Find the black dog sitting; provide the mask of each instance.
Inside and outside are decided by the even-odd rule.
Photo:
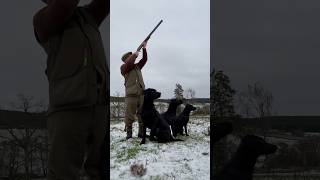
[[[184,126],[186,136],[189,136],[187,130],[187,125],[189,121],[189,117],[191,112],[192,111],[196,110],[196,108],[190,104],[187,104],[184,109],[175,120],[174,119],[171,128],[172,126],[172,132],[174,137],[176,137],[178,133],[179,134],[183,135],[183,128]]]
[[[151,129],[150,136],[150,140],[155,140],[155,137],[157,137],[158,142],[162,143],[172,141],[177,141],[179,140],[173,138],[171,132],[169,124],[164,120],[156,109],[154,104],[154,100],[159,98],[162,94],[154,89],[149,88],[149,89],[144,90],[144,101],[141,112],[140,111],[141,118],[143,122],[143,135],[142,140],[140,144],[144,144],[145,143],[146,133],[146,128],[147,128]]]
[[[252,176],[254,168],[257,158],[261,155],[266,155],[271,154],[276,152],[277,148],[275,145],[268,143],[261,138],[253,135],[246,135],[242,140],[237,150],[230,161],[228,163],[223,169],[215,178],[217,180],[252,180]]]
[[[211,136],[212,135],[213,144],[215,143],[227,135],[232,132],[233,128],[232,123],[228,122],[220,122],[218,123],[214,123],[211,131],[210,132]]]
[[[161,116],[170,124],[168,125],[172,125],[173,121],[177,118],[176,111],[177,111],[177,107],[183,103],[183,101],[179,99],[171,99],[169,105],[169,106],[166,112],[162,113]]]

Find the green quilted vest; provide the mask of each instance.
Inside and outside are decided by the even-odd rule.
[[[86,12],[84,8],[79,7],[75,11],[74,15],[70,21],[66,25],[63,31],[50,39],[47,43],[42,45],[48,56],[46,73],[49,83],[49,108],[48,113],[60,110],[90,106],[97,103],[97,98],[106,98],[106,89],[109,71],[106,64],[106,58],[102,41],[98,27],[91,15]],[[98,94],[97,87],[97,83],[98,73],[102,79],[102,87],[101,94]]]
[[[145,87],[145,86],[142,75],[141,70],[137,66],[128,73],[124,75],[125,79],[125,84],[124,82],[125,88],[125,93],[127,97],[132,96],[137,96],[142,94]]]

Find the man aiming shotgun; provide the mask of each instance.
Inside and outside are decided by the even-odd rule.
[[[92,0],[90,4],[82,7],[78,7],[79,0],[42,0],[48,5],[38,11],[34,16],[33,21],[35,36],[38,42],[44,49],[47,55],[47,64],[46,73],[49,84],[49,98],[48,121],[49,142],[50,146],[49,150],[48,169],[47,180],[79,180],[80,176],[79,172],[83,165],[86,172],[91,180],[102,180],[101,163],[101,147],[106,134],[107,122],[107,84],[109,72],[106,62],[106,58],[102,41],[99,30],[100,25],[109,13],[109,0]]]
[[[162,22],[162,19],[146,38],[137,49],[136,53],[129,52],[125,53],[122,57],[123,64],[120,69],[121,73],[124,77],[125,81],[124,86],[125,84],[125,129],[127,134],[126,139],[132,138],[132,125],[135,119],[135,116],[137,116],[139,125],[138,137],[143,138],[143,124],[139,113],[142,107],[144,97],[143,95],[143,91],[145,87],[141,70],[147,62],[147,51],[146,49],[147,43],[154,31],[159,27]],[[143,57],[139,62],[135,64],[135,61],[139,54],[142,47],[143,51]]]

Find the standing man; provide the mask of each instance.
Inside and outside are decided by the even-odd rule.
[[[43,0],[47,5],[36,13],[33,19],[34,30],[36,38],[39,43],[44,49],[47,55],[47,66],[46,73],[49,84],[49,99],[48,120],[49,142],[50,146],[49,150],[48,169],[47,180],[79,180],[80,176],[79,172],[83,166],[90,180],[101,180],[101,147],[106,134],[107,124],[107,84],[109,72],[106,63],[106,58],[102,41],[99,30],[100,25],[109,13],[109,0],[92,0],[90,4],[82,7],[78,7],[79,0]]]
[[[144,97],[143,95],[143,91],[145,87],[142,75],[141,70],[147,62],[147,52],[146,48],[147,42],[146,40],[143,44],[143,57],[139,62],[135,64],[135,61],[139,54],[139,51],[134,52],[136,53],[128,52],[122,56],[122,61],[125,63],[121,67],[121,73],[125,79],[125,106],[126,104],[125,113],[125,120],[126,132],[127,134],[126,139],[132,138],[132,125],[137,115],[139,126],[138,137],[143,137],[143,124],[139,113],[142,107]]]

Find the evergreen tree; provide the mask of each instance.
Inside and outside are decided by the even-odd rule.
[[[212,99],[213,103],[212,108],[213,113],[212,111],[214,117],[233,117],[235,114],[233,102],[233,97],[235,93],[235,90],[231,88],[230,84],[230,80],[228,76],[223,73],[223,71],[219,71],[214,74],[213,84],[212,91],[213,89],[212,95],[213,95]]]
[[[228,76],[223,73],[223,71],[216,71],[218,72],[213,72],[213,74],[211,74],[211,85],[210,89],[211,97],[211,111],[212,121],[213,123],[218,121],[224,117],[235,117],[235,115],[233,103],[233,97],[235,93],[235,90],[231,88],[230,84],[230,80]],[[213,152],[214,151],[215,152],[213,156],[214,162],[214,170],[216,171],[221,169],[225,164],[228,160],[229,155],[228,148],[229,150],[227,141],[224,139],[220,141],[216,143],[215,143]]]
[[[176,86],[176,88],[174,90],[174,94],[175,98],[179,99],[183,99],[183,91],[184,91],[181,85],[182,84],[177,83]]]
[[[182,101],[183,97],[184,99],[183,94],[184,91],[181,84],[177,83],[176,86],[176,88],[174,90],[174,95],[176,99],[181,99]],[[178,106],[176,113],[179,114],[182,112],[182,107],[180,106]]]

